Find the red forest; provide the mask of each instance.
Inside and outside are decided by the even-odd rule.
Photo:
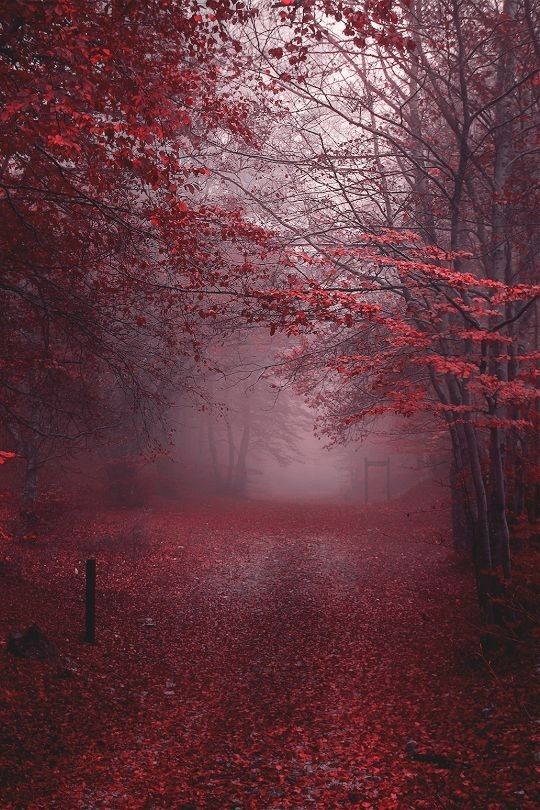
[[[260,0],[6,0],[0,3],[0,342],[0,806],[6,808],[283,810],[287,808],[469,808],[511,810],[537,807],[534,691],[537,684],[539,443],[538,350],[538,184],[539,4],[533,0]]]

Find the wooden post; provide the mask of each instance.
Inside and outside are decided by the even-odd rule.
[[[85,632],[84,641],[88,643],[95,643],[95,596],[96,574],[96,559],[88,559],[86,562],[86,582],[85,605]]]

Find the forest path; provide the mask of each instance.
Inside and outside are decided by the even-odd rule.
[[[31,788],[35,803],[5,807],[117,808],[254,809],[367,807],[377,809],[419,807],[528,807],[528,793],[519,794],[524,778],[509,754],[520,738],[520,712],[502,705],[498,685],[489,681],[475,657],[474,626],[476,615],[472,582],[456,564],[446,538],[447,520],[443,504],[404,500],[362,509],[346,506],[255,503],[194,505],[177,513],[148,511],[137,518],[137,531],[148,539],[147,553],[132,560],[114,552],[98,558],[98,645],[80,649],[76,677],[61,680],[51,671],[43,687],[49,698],[43,721],[55,731],[55,750],[50,742],[36,754]],[[450,771],[412,760],[405,748],[412,737],[421,749],[448,755],[457,763]],[[84,535],[118,532],[119,520],[126,525],[134,518],[124,512],[84,526]],[[49,581],[59,582],[69,566],[61,553],[49,566]],[[54,621],[52,610],[43,617],[47,627]],[[76,634],[68,619],[70,637]]]

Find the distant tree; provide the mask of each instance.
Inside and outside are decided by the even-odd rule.
[[[239,329],[221,344],[219,354],[215,359],[220,368],[210,375],[206,384],[206,423],[208,454],[214,484],[219,491],[242,497],[248,493],[250,484],[267,459],[272,459],[282,466],[300,458],[299,439],[309,420],[303,408],[291,396],[290,391],[281,389],[273,370],[276,348],[267,345],[265,332],[254,328],[247,331]]]
[[[225,0],[212,4],[165,2],[96,3],[91,0],[24,2],[4,2],[0,36],[0,249],[2,257],[0,342],[3,357],[0,384],[0,419],[13,448],[26,464],[23,498],[29,509],[38,492],[38,471],[46,459],[90,439],[98,441],[126,421],[126,409],[136,415],[133,421],[146,430],[167,402],[162,392],[173,385],[180,386],[185,357],[197,355],[196,327],[200,316],[192,317],[193,279],[203,276],[207,268],[199,252],[204,233],[198,231],[201,218],[220,236],[228,215],[217,210],[194,211],[189,199],[209,171],[196,160],[197,149],[209,129],[217,125],[240,139],[249,139],[240,103],[228,97],[221,67],[236,49],[226,30],[227,22],[240,22],[246,14]],[[161,214],[173,206],[181,213],[177,237],[182,233],[183,272],[171,275],[164,259],[168,248],[160,230]]]

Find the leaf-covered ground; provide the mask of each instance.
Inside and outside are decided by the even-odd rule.
[[[535,807],[529,689],[533,669],[526,659],[489,666],[480,657],[474,587],[467,567],[455,558],[448,542],[447,509],[442,499],[422,492],[399,501],[368,507],[221,502],[180,504],[177,509],[74,511],[56,520],[48,535],[24,550],[18,564],[7,563],[1,576],[1,636],[36,621],[58,647],[60,658],[52,662],[31,662],[1,654],[0,807],[5,808],[57,808],[79,810],[137,808],[214,808],[218,810],[308,808],[529,808]],[[98,644],[82,645],[83,559],[95,552],[98,560]],[[446,768],[415,759],[406,745],[412,738],[418,752],[447,757]]]

